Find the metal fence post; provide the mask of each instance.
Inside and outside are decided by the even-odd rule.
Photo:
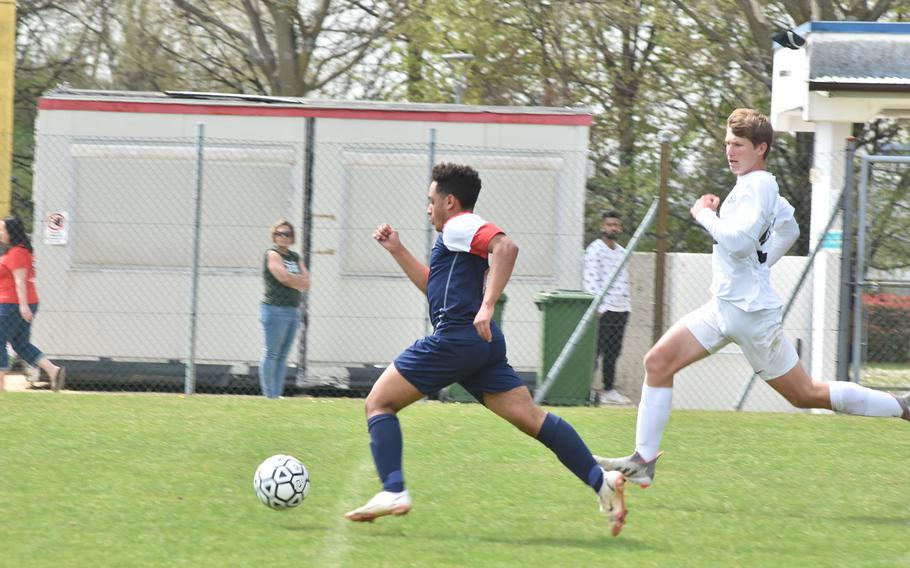
[[[853,382],[860,382],[861,378],[862,358],[862,342],[863,294],[865,285],[866,221],[867,195],[869,171],[869,156],[861,156],[860,181],[857,208],[857,230],[856,261],[854,280],[853,332],[852,357],[854,372],[852,378]]]
[[[664,333],[666,264],[668,212],[668,181],[669,173],[670,133],[662,130],[659,134],[659,140],[661,144],[661,151],[659,177],[658,209],[656,225],[656,248],[654,284],[654,312],[652,332],[652,343],[656,343]]]
[[[432,184],[432,172],[435,165],[436,157],[436,142],[437,132],[435,128],[431,128],[429,132],[430,138],[428,149],[428,171],[427,184]],[[429,266],[434,239],[435,228],[432,223],[428,218],[426,225],[426,231],[425,256],[427,265]],[[424,331],[425,335],[430,335],[432,331],[432,327],[428,306],[424,319]]]
[[[309,272],[311,265],[312,243],[312,213],[313,179],[315,160],[315,117],[307,117],[305,121],[304,147],[304,161],[302,239],[302,257],[305,269]],[[308,305],[309,294],[306,292],[301,294],[301,301],[299,306],[300,330],[298,341],[298,350],[296,380],[297,385],[304,383],[306,378],[307,368]]]
[[[856,148],[856,139],[852,136],[847,139],[847,146],[845,164],[845,177],[842,201],[843,213],[842,228],[841,275],[839,305],[837,357],[836,366],[836,379],[840,381],[849,380],[850,342],[849,343],[850,305],[853,290],[852,285],[851,265],[853,253],[854,219],[853,192],[854,164]]]
[[[185,368],[185,394],[189,395],[194,393],[196,389],[196,370],[195,366],[196,348],[197,322],[200,252],[203,167],[204,123],[197,123],[196,136],[196,156],[194,164],[193,220],[193,247],[191,271],[191,291],[188,359]]]

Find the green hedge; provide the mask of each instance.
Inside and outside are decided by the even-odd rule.
[[[882,362],[899,363],[910,362],[910,296],[904,296],[893,294],[866,294],[863,298],[867,324],[867,361],[872,362]]]

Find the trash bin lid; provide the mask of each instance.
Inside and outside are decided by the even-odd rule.
[[[536,304],[541,305],[559,301],[574,302],[579,302],[589,303],[594,299],[595,295],[579,290],[564,290],[561,289],[549,291],[539,292],[533,296],[533,300]]]

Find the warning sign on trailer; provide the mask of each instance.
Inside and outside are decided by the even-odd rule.
[[[68,222],[68,214],[65,212],[53,212],[48,214],[45,220],[45,244],[50,245],[63,245],[67,244],[69,223]]]

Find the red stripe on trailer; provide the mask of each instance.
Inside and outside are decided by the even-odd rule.
[[[535,124],[581,126],[590,126],[594,123],[592,115],[531,114],[484,112],[419,111],[387,109],[367,109],[305,108],[265,106],[196,104],[164,102],[110,101],[41,98],[37,107],[41,110],[55,110],[173,114],[193,114],[249,116],[301,117],[372,120],[423,121],[432,122],[523,124]]]

